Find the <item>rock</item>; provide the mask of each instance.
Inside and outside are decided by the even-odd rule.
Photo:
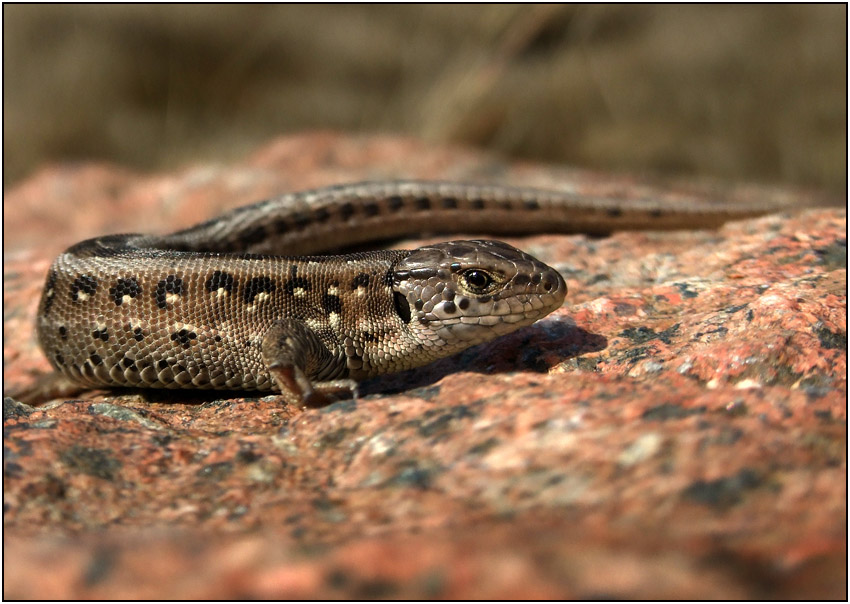
[[[832,207],[732,223],[715,232],[619,233],[607,238],[554,235],[506,239],[560,269],[570,288],[566,306],[534,326],[419,370],[367,382],[361,398],[299,413],[275,398],[207,393],[100,391],[35,407],[4,399],[4,596],[15,599],[451,598],[824,599],[846,597],[846,213]],[[106,166],[50,166],[6,194],[4,394],[31,389],[45,379],[49,366],[34,341],[34,313],[49,263],[67,244],[108,231],[169,231],[279,192],[345,181],[398,177],[574,183],[584,190],[620,188],[626,196],[640,185],[629,178],[504,163],[486,155],[398,139],[315,134],[276,140],[239,165],[190,167],[170,174],[142,176]]]

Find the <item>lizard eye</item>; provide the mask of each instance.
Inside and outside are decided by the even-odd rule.
[[[488,273],[480,269],[469,269],[462,273],[462,275],[465,285],[474,293],[483,294],[487,292],[494,283],[493,277]]]

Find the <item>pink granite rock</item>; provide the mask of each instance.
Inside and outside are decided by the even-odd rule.
[[[833,207],[733,223],[719,230],[678,233],[620,233],[606,238],[554,235],[508,239],[561,270],[570,288],[567,306],[532,327],[420,370],[367,382],[360,399],[304,412],[292,411],[274,397],[110,391],[30,408],[8,397],[4,402],[4,597],[33,599],[440,598],[840,599],[846,597],[846,213]],[[536,183],[569,182],[586,192],[615,190],[628,197],[653,193],[635,178],[503,163],[486,155],[392,138],[359,138],[319,134],[276,140],[239,165],[188,168],[164,175],[137,175],[107,166],[50,166],[6,194],[4,280],[4,393],[38,385],[50,368],[34,342],[33,317],[48,265],[56,253],[79,239],[111,231],[167,231],[279,192],[338,182],[390,177],[465,179]],[[747,195],[796,193],[740,189]]]

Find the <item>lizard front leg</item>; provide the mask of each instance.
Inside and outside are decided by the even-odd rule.
[[[331,402],[341,394],[347,394],[356,398],[356,381],[344,378],[313,382],[317,376],[339,373],[344,374],[345,368],[341,365],[336,372],[334,368],[342,362],[331,352],[314,331],[296,319],[285,318],[275,321],[265,334],[262,345],[262,353],[265,364],[287,403],[304,407],[316,407],[325,405]]]

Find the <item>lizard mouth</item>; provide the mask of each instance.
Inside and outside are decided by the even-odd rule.
[[[446,339],[449,337],[459,339],[467,343],[476,341],[481,342],[487,341],[533,323],[551,312],[551,308],[527,309],[520,313],[474,315],[446,318],[435,318],[428,323],[429,328]]]

